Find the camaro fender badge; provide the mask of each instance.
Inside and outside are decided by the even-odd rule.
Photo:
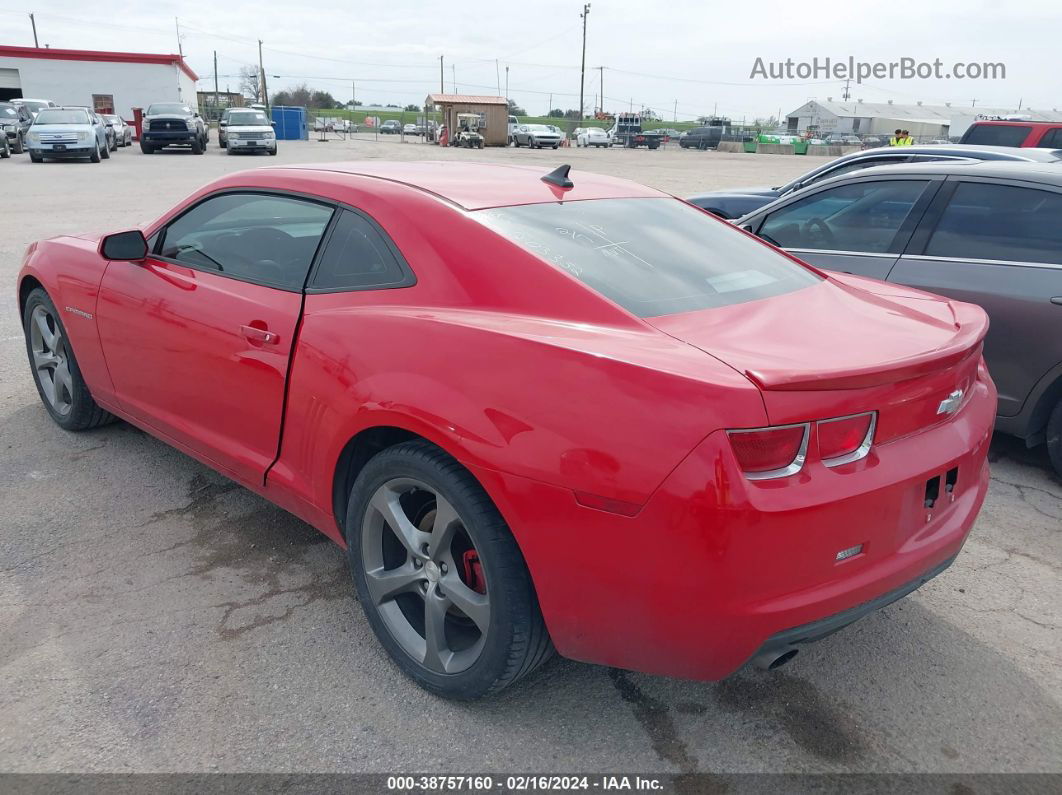
[[[90,320],[93,319],[93,315],[89,313],[71,306],[66,306],[65,310],[70,313],[75,314]]]
[[[950,393],[947,398],[941,401],[937,410],[937,414],[953,414],[960,408],[964,394],[964,389],[957,389]]]

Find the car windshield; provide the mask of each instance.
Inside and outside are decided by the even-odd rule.
[[[536,132],[550,132],[552,131],[548,126],[539,124],[533,124],[528,126],[528,130]]]
[[[83,110],[70,110],[50,109],[46,108],[41,110],[38,114],[34,123],[42,125],[47,124],[89,124],[90,120],[87,112]]]
[[[12,117],[17,118],[18,114],[16,109],[13,105],[7,104],[0,104],[0,116],[7,117]]]
[[[249,126],[258,126],[265,125],[269,127],[270,123],[265,114],[260,112],[242,112],[229,114],[228,123],[232,126],[238,126],[242,125]]]
[[[115,115],[105,115],[103,118],[108,122],[116,123],[120,123],[121,119]]]
[[[478,210],[474,216],[494,231],[556,267],[566,271],[591,288],[640,317],[652,317],[725,306],[785,294],[819,282],[820,277],[736,229],[683,202],[667,198],[601,199]]]
[[[156,103],[149,105],[146,115],[172,114],[185,115],[191,115],[192,111],[188,106],[180,103]]]

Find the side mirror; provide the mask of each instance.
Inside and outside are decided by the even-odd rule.
[[[229,121],[225,120],[220,120],[219,123],[219,127],[227,127]]]
[[[270,123],[272,127],[276,128],[276,121],[271,121]]]
[[[100,252],[105,259],[115,261],[139,261],[146,258],[148,251],[147,242],[141,230],[133,230],[109,235],[103,238]]]

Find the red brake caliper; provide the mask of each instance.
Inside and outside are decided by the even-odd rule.
[[[462,558],[464,570],[464,582],[474,591],[481,594],[485,594],[486,590],[486,585],[482,570],[482,566],[477,553],[476,549],[469,549],[464,553]]]

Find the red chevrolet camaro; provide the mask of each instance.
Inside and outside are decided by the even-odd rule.
[[[258,169],[228,176],[196,192],[146,228],[100,237],[58,237],[28,247],[18,289],[31,368],[45,408],[62,428],[80,431],[121,417],[296,514],[346,548],[359,599],[379,640],[402,670],[434,693],[467,699],[498,690],[533,670],[555,650],[574,659],[675,676],[718,680],[751,660],[772,668],[806,644],[915,589],[955,559],[983,501],[996,394],[980,354],[988,322],[982,309],[891,284],[818,271],[680,200],[626,181],[584,173],[462,163],[349,163]]]

